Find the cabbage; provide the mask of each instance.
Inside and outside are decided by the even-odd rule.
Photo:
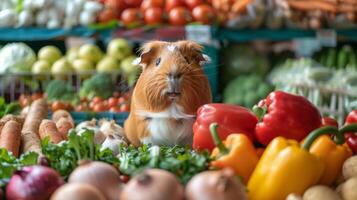
[[[0,51],[0,73],[10,72],[17,73],[27,72],[31,72],[31,68],[35,61],[36,61],[36,57],[35,53],[30,47],[23,43],[12,43],[4,46]]]

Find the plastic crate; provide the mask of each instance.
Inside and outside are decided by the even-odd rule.
[[[128,112],[115,113],[113,112],[101,112],[97,113],[89,112],[71,112],[72,117],[76,125],[84,121],[88,121],[94,119],[98,120],[102,119],[113,120],[122,127],[124,124],[124,122],[127,118],[129,114]],[[51,118],[52,114],[53,113],[49,112],[48,117]]]

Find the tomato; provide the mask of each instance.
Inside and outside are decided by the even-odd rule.
[[[52,112],[56,112],[55,111],[63,109],[64,110],[68,110],[68,105],[66,103],[59,101],[54,101],[51,106],[51,108]]]
[[[89,108],[93,110],[93,109],[96,104],[95,102],[91,101],[89,104]]]
[[[188,23],[192,20],[192,18],[189,11],[184,7],[179,7],[172,9],[169,13],[169,22],[171,25],[180,26],[184,25]]]
[[[130,178],[129,176],[125,175],[120,175],[120,177],[119,177],[122,182],[125,183],[129,182]]]
[[[106,23],[118,18],[119,18],[119,14],[116,9],[112,8],[106,8],[106,9],[100,12],[98,16],[98,21],[101,23]]]
[[[35,92],[37,93],[33,93],[31,96],[32,101],[39,99],[43,97],[43,94],[41,93]]]
[[[121,15],[121,20],[124,25],[129,25],[139,23],[141,23],[142,17],[142,16],[139,9],[135,8],[128,8],[123,11]]]
[[[107,100],[105,100],[101,103],[104,105],[106,111],[107,110],[109,109],[109,105]]]
[[[142,0],[124,0],[125,4],[129,6],[130,7],[135,8],[140,7],[140,6],[142,2]]]
[[[83,112],[88,110],[88,107],[84,104],[80,104],[76,106],[75,109],[76,112]]]
[[[99,97],[100,96],[95,96],[92,100],[92,102],[97,103],[104,101],[103,100],[103,98]]]
[[[121,112],[120,107],[116,106],[112,107],[111,107],[109,111],[112,112]]]
[[[120,92],[116,91],[114,92],[113,92],[112,96],[118,98],[120,97]]]
[[[122,104],[120,107],[120,111],[123,112],[129,112],[130,110],[130,108],[128,104]]]
[[[118,98],[112,97],[108,99],[108,106],[111,107],[116,106],[118,103]]]
[[[21,94],[19,98],[19,103],[21,107],[25,107],[29,105],[30,105],[31,101],[32,101],[30,96],[23,94]]]
[[[120,97],[118,100],[118,104],[122,104],[126,102],[126,99],[124,97]]]
[[[168,12],[173,9],[173,8],[183,6],[184,8],[185,4],[184,6],[184,1],[182,0],[166,0],[165,7],[166,12]]]
[[[129,6],[124,2],[126,1],[122,0],[107,0],[105,4],[107,6],[105,7],[111,8],[115,10],[119,13],[121,12]]]
[[[151,7],[158,7],[163,8],[165,3],[164,0],[144,0],[142,3],[140,8],[143,13],[145,12],[145,10]]]
[[[213,8],[209,5],[204,4],[196,7],[192,10],[192,15],[195,21],[200,22],[204,24],[212,24],[214,21],[215,20],[215,16]]]
[[[107,110],[106,106],[101,102],[96,104],[95,104],[93,108],[93,111],[96,112],[103,112]]]
[[[197,6],[203,4],[204,2],[204,0],[184,0],[185,3],[188,8],[189,9],[191,10]]]
[[[144,19],[146,24],[159,24],[163,22],[162,15],[163,17],[163,10],[161,8],[157,7],[151,7],[146,10],[144,14]]]

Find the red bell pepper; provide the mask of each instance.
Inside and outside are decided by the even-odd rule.
[[[261,116],[259,117],[261,121],[256,125],[255,132],[255,137],[261,144],[266,145],[277,136],[282,136],[288,139],[293,139],[299,141],[303,139],[312,131],[322,125],[322,119],[319,110],[305,98],[280,91],[276,91],[269,94],[266,99],[259,102],[258,106],[254,109],[256,113],[260,112]]]
[[[348,133],[346,134],[345,135],[345,140],[347,144],[354,154],[357,154],[357,135],[356,137],[355,133]],[[352,110],[348,115],[345,121],[346,126],[348,124],[357,123],[357,110]]]
[[[196,122],[194,123],[193,128],[194,135],[193,138],[193,148],[200,150],[207,149],[211,152],[215,147],[215,145],[212,138],[209,127],[211,123],[216,122],[220,125],[217,130],[220,139],[225,140],[227,136],[233,133],[240,133],[245,134],[253,143],[253,135],[255,127],[258,121],[257,117],[248,109],[240,106],[224,104],[207,104],[202,106],[198,109]]]
[[[322,120],[322,126],[333,126],[337,128],[339,128],[338,122],[333,118],[331,117],[323,117]]]

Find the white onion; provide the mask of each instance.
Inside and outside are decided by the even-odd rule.
[[[101,132],[107,136],[107,137],[111,135],[111,136],[116,137],[125,137],[125,133],[123,128],[120,125],[116,124],[114,120],[109,121],[107,120],[101,120],[100,122],[99,120],[100,130]]]
[[[101,149],[101,151],[106,149],[107,148],[111,150],[115,156],[119,154],[119,149],[120,145],[125,144],[123,145],[127,145],[127,144],[123,139],[115,138],[114,137],[110,135],[111,136],[108,136],[102,144]]]

